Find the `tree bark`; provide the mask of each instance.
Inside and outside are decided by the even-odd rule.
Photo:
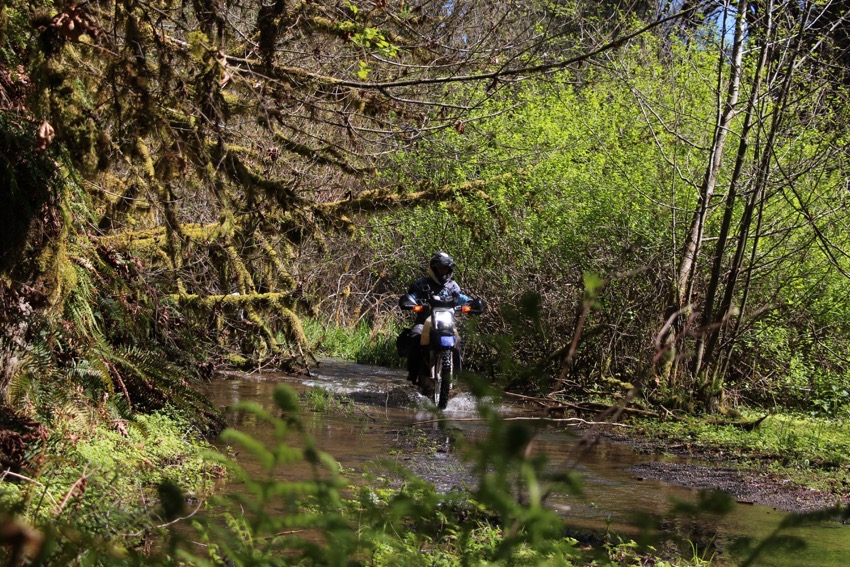
[[[680,308],[690,305],[694,282],[695,264],[699,254],[706,220],[721,168],[726,139],[733,119],[736,114],[736,107],[740,91],[744,46],[747,0],[739,0],[736,13],[736,21],[731,60],[730,76],[725,99],[716,125],[708,163],[701,188],[698,206],[694,212],[684,245],[684,250],[679,267],[676,289]],[[722,73],[722,60],[719,72]]]
[[[770,0],[765,16],[766,22],[758,63],[755,72],[752,91],[747,106],[737,151],[735,164],[726,198],[723,220],[715,249],[710,279],[705,298],[705,304],[701,320],[704,333],[698,338],[697,353],[693,374],[698,375],[705,364],[710,364],[715,346],[723,324],[727,316],[728,306],[723,311],[723,305],[715,314],[714,307],[724,269],[724,258],[732,224],[732,219],[741,179],[743,167],[747,157],[750,133],[753,125],[757,101],[760,95],[762,77],[767,61],[769,46],[773,32],[773,1]],[[726,290],[731,291],[735,283],[731,278],[726,281]]]

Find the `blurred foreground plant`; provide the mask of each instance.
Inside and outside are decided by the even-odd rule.
[[[8,564],[167,565],[431,565],[638,565],[706,565],[713,551],[694,546],[689,559],[668,551],[658,553],[651,540],[639,545],[610,533],[599,534],[591,544],[570,538],[569,520],[546,502],[556,492],[580,492],[580,480],[573,467],[552,473],[545,456],[534,449],[535,429],[528,423],[508,420],[497,413],[490,388],[484,383],[471,378],[470,385],[478,400],[479,413],[488,423],[488,433],[479,439],[458,441],[475,477],[475,488],[439,493],[432,484],[390,460],[376,461],[370,472],[352,484],[345,479],[335,459],[318,449],[300,421],[298,395],[282,383],[274,390],[274,408],[269,410],[249,401],[235,406],[275,433],[268,444],[235,429],[226,429],[221,438],[233,448],[230,457],[213,452],[209,459],[228,468],[230,484],[218,487],[223,495],[190,507],[181,476],[163,475],[158,488],[159,505],[139,508],[131,519],[125,504],[112,509],[106,488],[98,504],[101,516],[73,513],[82,510],[71,496],[62,513],[32,529],[14,506],[4,505],[3,557]],[[766,541],[741,541],[735,550],[749,563],[771,548],[789,544],[782,529],[848,511],[836,509],[811,516],[791,516]],[[697,523],[704,513],[724,514],[735,502],[705,493],[696,503],[678,504],[669,517],[691,516]],[[648,518],[653,525],[660,525],[665,518]]]

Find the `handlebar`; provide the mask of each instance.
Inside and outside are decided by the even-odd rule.
[[[479,298],[472,299],[468,304],[461,305],[455,297],[445,298],[438,295],[433,295],[426,299],[422,300],[417,299],[413,294],[408,294],[401,297],[399,301],[399,306],[405,310],[413,310],[418,312],[427,307],[457,308],[467,313],[476,314],[482,314],[486,309],[486,304]]]

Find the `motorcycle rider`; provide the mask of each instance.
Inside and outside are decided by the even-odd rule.
[[[445,252],[439,250],[430,259],[427,270],[427,276],[416,280],[409,286],[408,295],[412,295],[418,300],[423,302],[433,295],[438,295],[447,299],[453,298],[462,305],[470,302],[470,298],[462,293],[459,285],[452,279],[455,266],[453,258]],[[429,314],[428,309],[418,312],[413,326],[410,331],[410,341],[408,357],[408,380],[416,384],[422,357],[421,336]]]

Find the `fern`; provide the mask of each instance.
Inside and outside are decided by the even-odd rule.
[[[74,263],[74,269],[76,273],[76,285],[67,298],[64,307],[64,316],[74,327],[78,333],[93,334],[99,332],[96,315],[93,309],[95,290],[91,277],[91,272]]]
[[[197,389],[198,384],[193,376],[183,367],[171,362],[159,352],[131,345],[114,347],[99,353],[113,365],[118,372],[134,410],[148,412],[169,407],[191,415],[201,416],[204,428],[217,428],[223,423],[217,411],[212,409],[207,399]]]
[[[22,407],[26,398],[33,389],[38,377],[49,380],[59,374],[55,359],[49,349],[44,342],[36,342],[24,357],[18,370],[11,378],[6,390],[7,402],[14,407]]]
[[[82,386],[85,390],[93,393],[97,395],[105,392],[111,395],[114,394],[114,387],[108,369],[104,366],[102,361],[95,359],[81,359],[73,362],[69,368],[68,375],[72,383]]]

